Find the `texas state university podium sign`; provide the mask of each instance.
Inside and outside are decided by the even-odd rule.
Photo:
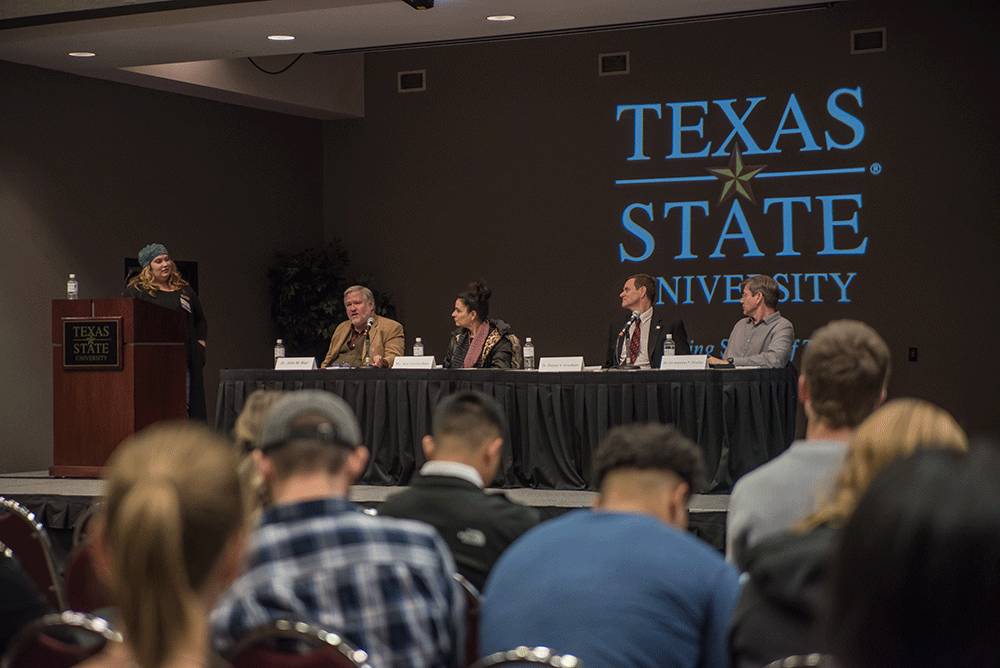
[[[185,383],[186,379],[185,319],[183,314],[135,299],[55,300],[52,304],[53,415],[53,463],[49,475],[64,477],[99,477],[103,467],[117,445],[129,435],[156,421],[186,418]]]

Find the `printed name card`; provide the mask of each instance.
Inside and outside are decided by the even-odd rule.
[[[660,369],[665,370],[703,370],[707,368],[708,364],[708,355],[663,355],[661,362]]]
[[[284,357],[276,359],[275,370],[292,370],[296,371],[307,370],[315,370],[317,367],[315,357]]]
[[[394,358],[392,369],[433,369],[435,364],[435,358],[432,356],[398,356]]]
[[[538,372],[578,372],[583,371],[584,365],[584,360],[583,356],[576,356],[572,357],[542,357],[539,362]]]

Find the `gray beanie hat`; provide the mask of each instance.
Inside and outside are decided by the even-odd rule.
[[[293,392],[276,403],[265,415],[260,434],[257,441],[257,447],[266,451],[297,438],[326,441],[332,444],[355,448],[361,445],[362,439],[361,431],[357,420],[347,403],[341,398],[331,393],[319,390],[302,390]],[[297,418],[306,415],[316,415],[326,420],[317,425],[305,427],[294,427]]]
[[[163,244],[157,243],[153,243],[145,246],[138,252],[138,261],[141,267],[144,268],[148,266],[152,261],[152,260],[161,255],[169,254],[167,249]]]

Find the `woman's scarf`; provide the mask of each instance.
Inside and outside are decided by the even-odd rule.
[[[483,321],[472,338],[463,363],[463,368],[473,368],[480,357],[489,331],[489,321]]]

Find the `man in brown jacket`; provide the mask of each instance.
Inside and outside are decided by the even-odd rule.
[[[399,322],[376,314],[373,293],[366,286],[354,285],[344,291],[344,301],[348,320],[339,324],[333,334],[328,352],[321,365],[324,368],[331,365],[358,367],[365,366],[389,367],[396,356],[403,355],[405,343],[403,326]]]

